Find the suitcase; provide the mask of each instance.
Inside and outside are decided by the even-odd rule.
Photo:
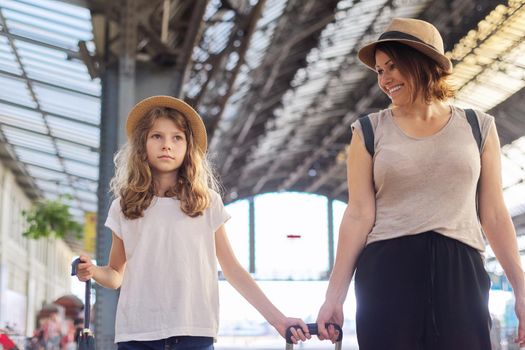
[[[327,328],[330,324],[334,326],[335,330],[339,332],[339,336],[336,340],[335,346],[335,350],[341,350],[343,334],[341,327],[338,325],[333,323],[329,323],[325,325]],[[295,347],[291,340],[292,334],[290,330],[291,329],[287,329],[286,334],[286,350],[291,350]],[[311,324],[307,324],[307,326],[311,335],[317,335],[318,333],[318,328],[316,323],[309,323]],[[298,326],[294,326],[294,328],[301,328]]]
[[[93,334],[89,328],[90,322],[90,314],[91,304],[90,300],[91,294],[91,280],[86,281],[85,294],[85,299],[84,322],[84,327],[82,331],[78,334],[76,339],[77,345],[77,350],[95,350],[95,340]],[[77,268],[80,261],[79,257],[72,262],[72,268],[71,275],[73,276],[77,275]]]

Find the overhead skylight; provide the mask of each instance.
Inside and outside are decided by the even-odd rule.
[[[62,194],[70,194],[74,197],[70,202],[73,212],[78,220],[82,222],[85,211],[96,211],[97,204],[96,191],[98,183],[100,104],[100,81],[91,79],[83,62],[78,59],[78,40],[90,41],[92,37],[91,16],[89,10],[63,2],[47,0],[0,0],[0,136],[7,141],[15,155],[44,197],[54,198]]]
[[[477,29],[470,32],[446,55],[454,61],[460,61],[454,67],[454,82],[460,87],[455,102],[459,107],[475,108],[483,111],[487,111],[501,103],[520,90],[525,87],[525,29],[525,1],[509,1],[507,6],[499,5],[482,21],[478,25]],[[502,168],[504,195],[506,203],[512,216],[516,216],[525,212],[525,136],[502,148]]]
[[[482,21],[478,25],[478,29],[472,31],[457,44],[451,52],[447,54],[449,58],[459,62],[454,69],[454,79],[456,84],[461,87],[456,99],[456,104],[486,111],[502,102],[518,91],[525,87],[525,41],[523,41],[525,34],[525,3],[521,1],[509,1],[509,6],[499,5]]]

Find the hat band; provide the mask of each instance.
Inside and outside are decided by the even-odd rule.
[[[415,41],[430,47],[435,50],[439,52],[436,47],[433,46],[412,35],[397,31],[387,31],[389,32],[384,32],[379,38],[378,40],[389,39],[401,39]]]

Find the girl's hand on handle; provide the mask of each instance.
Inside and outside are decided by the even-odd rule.
[[[520,349],[521,347],[525,347],[525,297],[517,297],[515,303],[515,312],[519,322],[518,323],[518,333],[517,337],[514,341],[519,345]]]
[[[333,323],[338,325],[342,327],[344,319],[343,310],[342,305],[334,304],[326,300],[320,309],[316,322],[318,327],[318,338],[321,340],[329,339],[333,343],[335,343],[338,337],[338,333],[332,325],[328,326],[328,330],[325,326],[326,323]]]
[[[311,338],[308,328],[306,324],[302,319],[294,318],[284,318],[274,325],[274,326],[281,336],[286,339],[286,330],[290,328],[292,335],[291,339],[294,344],[297,344],[299,340],[304,341]],[[299,326],[300,329],[295,328],[294,326]]]
[[[91,260],[88,256],[82,255],[78,258],[80,259],[80,263],[78,264],[77,271],[77,276],[80,281],[85,282],[93,278],[94,271],[96,267],[96,266],[92,264]]]

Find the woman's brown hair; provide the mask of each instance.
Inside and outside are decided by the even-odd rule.
[[[456,89],[450,84],[449,79],[452,73],[448,73],[432,59],[407,45],[395,42],[381,42],[376,47],[376,51],[382,51],[393,60],[400,73],[407,77],[411,80],[411,98],[412,102],[416,100],[420,92],[425,100],[428,103],[434,100],[438,100],[442,101],[455,96]]]
[[[147,160],[146,143],[148,134],[156,120],[160,118],[167,118],[173,121],[177,127],[184,132],[187,142],[187,149],[185,157],[177,172],[176,184],[165,193],[160,194],[169,197],[177,197],[180,201],[182,211],[191,217],[195,217],[201,215],[205,209],[209,207],[211,202],[210,190],[218,190],[217,182],[203,152],[196,146],[190,126],[185,117],[174,109],[162,107],[156,107],[139,120],[128,142],[115,156],[116,172],[110,184],[113,194],[120,197],[120,203],[124,216],[129,219],[135,219],[143,216],[143,212],[151,203],[156,192],[151,170]]]

